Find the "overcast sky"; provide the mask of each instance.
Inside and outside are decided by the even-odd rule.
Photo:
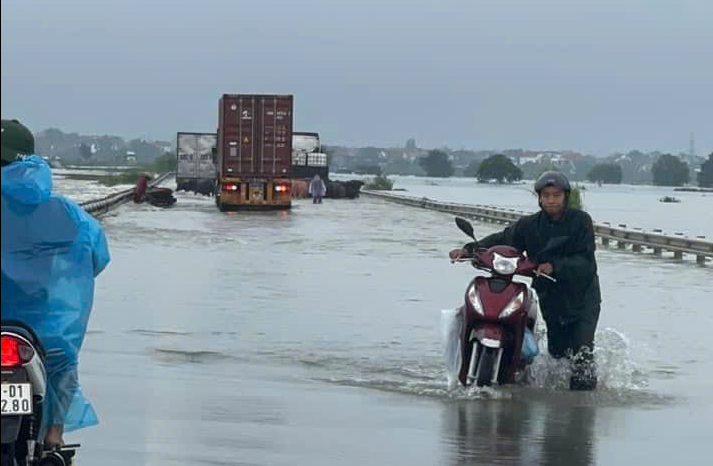
[[[698,155],[713,152],[713,0],[357,0],[192,0],[2,0],[1,23],[2,118],[20,118],[36,131],[52,126],[66,131],[171,140],[177,131],[216,131],[218,97],[223,93],[290,93],[295,95],[295,130],[320,132],[326,144],[369,145],[402,145],[413,136],[421,147],[571,149],[602,155],[628,149],[687,151],[690,133],[695,131]]]

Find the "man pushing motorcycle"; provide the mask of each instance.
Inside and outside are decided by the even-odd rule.
[[[542,313],[547,327],[548,351],[555,358],[568,357],[572,362],[571,390],[593,390],[597,384],[597,375],[593,357],[594,337],[600,312],[601,298],[595,253],[595,243],[592,219],[586,212],[568,207],[571,190],[570,183],[563,174],[551,170],[542,174],[534,184],[541,210],[535,214],[524,216],[504,230],[450,252],[449,256],[452,260],[471,255],[478,248],[486,248],[497,245],[509,245],[527,253],[528,257],[540,259],[537,272],[556,277],[556,282],[540,278],[534,280],[533,286],[538,294]],[[551,238],[569,236],[568,242],[556,252],[541,257],[541,253]]]

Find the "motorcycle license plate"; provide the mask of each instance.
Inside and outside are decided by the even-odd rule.
[[[1,412],[2,416],[11,415],[23,415],[32,414],[32,386],[28,383],[1,383]]]

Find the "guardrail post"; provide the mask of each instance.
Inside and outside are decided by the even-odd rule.
[[[627,243],[621,239],[617,239],[617,243],[618,249],[625,249],[627,245]]]
[[[639,244],[633,244],[632,247],[632,251],[635,252],[640,253],[642,250],[642,246]]]
[[[706,257],[703,255],[696,255],[696,258],[697,264],[701,265],[705,265],[706,261]]]
[[[662,248],[660,247],[654,247],[653,250],[654,254],[658,256],[660,256],[662,253]]]
[[[601,241],[603,246],[609,246],[609,238],[607,237],[601,237]]]
[[[682,260],[683,258],[683,252],[681,251],[674,251],[674,259],[678,260]]]

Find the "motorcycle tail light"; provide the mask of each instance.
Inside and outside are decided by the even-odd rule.
[[[1,350],[1,367],[15,367],[30,361],[34,355],[34,350],[29,345],[18,339],[8,335],[3,335],[0,340]]]

